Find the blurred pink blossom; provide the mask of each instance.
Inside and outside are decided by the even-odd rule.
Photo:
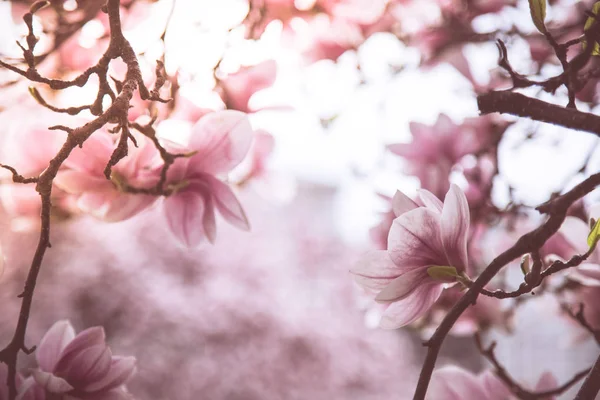
[[[396,217],[389,233],[387,250],[373,251],[366,254],[351,271],[359,285],[369,292],[376,294],[375,300],[386,305],[380,324],[381,328],[394,329],[409,324],[424,314],[439,298],[445,283],[456,282],[456,276],[437,277],[433,267],[454,267],[459,275],[468,268],[467,241],[470,221],[468,204],[464,194],[456,185],[452,185],[449,190],[443,203],[431,193],[425,190],[419,191],[420,203],[416,203],[399,191],[394,196],[393,207]]]
[[[277,63],[273,60],[268,60],[255,65],[246,67],[242,67],[235,73],[227,75],[221,82],[221,86],[223,90],[223,97],[228,109],[238,110],[244,112],[250,111],[248,103],[253,94],[272,85],[275,81],[277,68]]]
[[[126,400],[132,397],[124,390],[124,385],[136,371],[136,361],[134,357],[113,356],[110,349],[105,341],[105,334],[102,327],[93,327],[76,334],[69,321],[57,321],[48,331],[41,340],[36,352],[36,357],[39,367],[32,372],[33,382],[26,386],[24,393],[33,393],[41,387],[49,394],[66,396],[70,399],[76,400]]]
[[[387,145],[389,150],[405,159],[408,165],[408,173],[419,178],[421,182],[421,187],[430,191],[440,198],[451,187],[448,178],[453,167],[464,156],[475,152],[488,144],[494,128],[493,120],[489,117],[469,118],[464,120],[462,124],[456,125],[446,114],[441,114],[435,124],[431,126],[415,122],[410,123],[410,127],[413,138],[412,143],[403,143]]]
[[[66,116],[56,115],[48,111],[34,110],[28,106],[14,108],[4,114],[6,131],[4,132],[2,146],[0,153],[0,163],[15,168],[20,175],[27,177],[36,177],[47,167],[49,162],[57,153],[66,137],[66,133],[46,128],[52,124],[62,123]],[[3,207],[11,217],[26,221],[33,226],[38,222],[41,206],[40,195],[36,192],[34,184],[16,184],[12,182],[12,176],[8,171],[2,170],[4,183],[0,186],[0,200]],[[61,193],[55,191],[53,202],[59,206]],[[35,113],[36,118],[29,118],[30,113]]]

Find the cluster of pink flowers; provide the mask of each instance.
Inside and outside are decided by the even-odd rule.
[[[238,111],[225,110],[206,114],[186,133],[186,138],[180,144],[164,139],[163,144],[171,153],[187,155],[176,159],[168,171],[166,186],[172,193],[165,197],[149,194],[131,193],[127,188],[151,189],[159,182],[163,162],[155,145],[144,135],[133,133],[137,146],[129,143],[129,155],[113,167],[110,181],[104,175],[104,170],[117,144],[118,136],[103,130],[95,132],[80,148],[76,148],[64,163],[55,180],[56,192],[60,199],[56,204],[70,212],[83,212],[107,221],[120,221],[128,219],[147,209],[158,201],[165,216],[167,224],[179,242],[189,247],[196,246],[206,238],[212,242],[216,235],[215,209],[228,221],[241,229],[249,229],[248,220],[233,190],[227,182],[227,174],[243,160],[249,152],[255,133],[246,114]],[[37,127],[29,128],[8,139],[12,155],[7,155],[6,165],[15,159],[15,166],[24,176],[34,176],[40,173],[55,154],[64,139],[64,133]],[[40,200],[32,185],[3,185],[2,201],[11,215],[30,216],[35,220],[39,214]],[[44,146],[29,146],[42,139]]]

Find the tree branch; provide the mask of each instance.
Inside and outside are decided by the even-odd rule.
[[[457,320],[468,307],[475,303],[481,290],[505,265],[527,253],[533,252],[539,249],[551,236],[557,232],[566,217],[568,208],[576,201],[584,196],[600,185],[600,173],[595,173],[566,193],[538,207],[538,211],[549,213],[549,217],[542,225],[524,235],[510,248],[495,258],[474,282],[466,292],[449,311],[432,336],[424,345],[428,347],[427,355],[424,361],[413,400],[424,400],[440,349],[445,338]]]
[[[522,95],[523,94],[504,91],[493,91],[477,96],[477,101],[479,109],[482,115],[498,112],[528,118],[535,120],[591,133],[600,136],[600,116],[593,114],[580,111],[570,108],[566,108]]]

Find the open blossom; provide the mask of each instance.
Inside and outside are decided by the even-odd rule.
[[[74,329],[68,321],[59,321],[52,326],[42,339],[36,351],[36,357],[39,367],[32,372],[32,377],[24,382],[21,395],[26,399],[31,395],[42,389],[56,398],[62,398],[70,400],[126,400],[132,397],[124,390],[124,385],[134,373],[136,368],[136,361],[134,357],[113,356],[106,342],[103,328],[95,327],[85,330],[76,335]]]
[[[139,213],[151,205],[158,197],[149,195],[126,193],[121,189],[126,185],[138,188],[149,188],[155,185],[159,178],[160,158],[156,149],[152,143],[144,137],[140,136],[135,137],[139,147],[129,144],[129,154],[112,168],[111,180],[106,179],[104,171],[116,146],[115,137],[104,131],[98,131],[86,140],[82,148],[76,148],[64,163],[64,168],[58,174],[54,182],[58,187],[76,198],[75,205],[79,210],[107,221],[119,221],[127,219]]]
[[[501,400],[516,399],[507,386],[489,370],[485,371],[479,375],[475,375],[470,372],[455,366],[446,366],[435,371],[432,376],[431,384],[427,393],[427,400]],[[551,391],[559,386],[554,376],[550,372],[542,374],[534,390],[538,392]],[[553,396],[539,398],[545,400],[554,400]]]
[[[212,243],[216,236],[215,207],[228,222],[239,228],[247,230],[249,225],[246,215],[230,186],[220,179],[242,161],[248,152],[252,143],[253,131],[246,114],[238,111],[227,110],[208,114],[192,127],[190,136],[186,143],[173,152],[195,152],[191,157],[178,158],[169,171],[168,182],[176,191],[164,200],[163,207],[168,226],[178,240],[188,247],[197,246],[205,237]]]
[[[474,152],[481,148],[487,143],[493,128],[493,119],[486,117],[466,119],[462,124],[456,125],[446,114],[441,114],[433,127],[414,122],[409,125],[413,138],[411,143],[392,144],[388,146],[389,150],[405,159],[408,164],[408,173],[414,175],[420,179],[422,188],[432,191],[436,196],[440,197],[449,189],[449,182],[448,177],[454,165],[461,160],[463,156]]]
[[[415,202],[399,191],[394,195],[393,208],[396,216],[389,233],[387,250],[372,251],[366,254],[363,258],[352,270],[357,283],[376,296],[375,300],[386,305],[380,324],[381,328],[394,329],[409,324],[422,315],[434,304],[441,294],[445,283],[456,282],[457,275],[466,272],[468,267],[467,242],[470,220],[469,208],[464,194],[456,185],[452,185],[443,203],[431,193],[425,190],[419,191],[419,202]],[[456,275],[445,273],[454,268]]]

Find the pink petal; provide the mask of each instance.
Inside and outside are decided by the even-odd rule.
[[[105,335],[103,327],[92,327],[81,332],[63,349],[59,362],[55,365],[54,372],[56,372],[65,369],[72,361],[73,357],[75,357],[84,350],[93,346],[105,345]]]
[[[484,388],[489,399],[499,399],[510,398],[512,394],[511,390],[505,385],[503,381],[498,378],[492,371],[486,369],[478,378]]]
[[[104,177],[100,177],[89,173],[75,170],[63,170],[58,172],[57,176],[55,177],[54,182],[59,188],[71,194],[80,194],[87,191],[101,191],[113,189],[114,190],[112,183]]]
[[[205,236],[205,232],[203,228],[203,219],[207,205],[203,196],[198,192],[191,190],[184,190],[166,198],[163,203],[165,215],[169,228],[179,242],[189,248],[197,246]]]
[[[18,392],[16,400],[46,400],[46,393],[43,387],[38,384],[32,375],[26,379],[20,384],[17,384],[18,388]],[[8,398],[8,393],[7,395],[3,398]]]
[[[104,220],[110,222],[124,221],[140,213],[152,205],[159,197],[156,196],[137,194],[119,193],[108,205],[104,212],[100,217]]]
[[[226,110],[208,114],[201,119],[193,128],[189,144],[189,149],[199,152],[190,159],[189,168],[193,171],[201,173],[203,172],[215,175],[227,172],[240,163],[250,148],[253,136],[253,131],[246,114],[238,111]]]
[[[204,179],[208,182],[211,191],[213,195],[216,207],[227,221],[239,228],[245,230],[249,230],[250,228],[248,220],[242,207],[235,195],[229,186],[214,177],[210,175],[204,175]]]
[[[101,379],[93,382],[83,389],[90,392],[111,390],[120,386],[127,382],[127,380],[136,372],[136,361],[135,357],[112,357],[110,368],[108,373]]]
[[[0,185],[0,201],[5,210],[12,216],[39,216],[41,208],[41,202],[39,194],[35,190],[33,185],[16,184],[8,183]]]
[[[442,240],[445,252],[450,265],[459,268],[467,269],[468,265],[467,250],[467,244],[470,219],[469,207],[464,193],[456,185],[452,184],[446,196],[442,213],[441,222]]]
[[[433,194],[427,190],[423,189],[418,191],[419,197],[422,202],[424,206],[434,211],[441,213],[443,208],[443,203]]]
[[[384,303],[398,301],[406,297],[420,286],[424,284],[431,283],[431,278],[427,275],[427,271],[424,267],[423,269],[414,269],[403,274],[389,283],[376,297],[375,301]]]
[[[57,368],[56,373],[62,376],[71,384],[80,389],[84,389],[89,385],[101,380],[108,374],[111,364],[112,355],[109,347],[104,344],[92,346],[74,354],[73,357],[69,358],[68,363],[62,363],[60,372]]]
[[[106,131],[99,131],[94,133],[91,137],[86,140],[82,148],[76,147],[65,162],[63,166],[83,172],[87,172],[95,175],[99,177],[103,176],[103,171],[112,153],[115,146],[112,137]]]
[[[390,230],[388,240],[388,251],[393,262],[402,269],[408,270],[430,265],[443,265],[447,262],[443,250],[440,234],[440,215],[432,210],[421,207],[405,213],[395,219]]]
[[[395,216],[398,217],[406,212],[407,212],[418,207],[418,205],[411,199],[403,193],[401,191],[397,190],[392,200],[392,208]]]
[[[560,385],[554,375],[550,372],[546,371],[541,375],[535,388],[535,392],[544,392],[554,390]],[[544,400],[549,400],[555,397],[544,397]]]
[[[56,376],[48,372],[43,371],[39,370],[35,370],[31,373],[37,383],[41,386],[47,391],[51,393],[65,393],[75,389],[64,379]]]
[[[443,289],[442,284],[430,284],[428,285],[422,285],[418,287],[405,298],[396,302],[390,304],[383,314],[379,326],[383,329],[396,329],[409,324],[427,312],[439,297]]]
[[[42,338],[35,354],[38,364],[42,371],[52,372],[60,358],[62,352],[75,337],[75,331],[69,321],[65,320],[62,320],[55,323]]]
[[[568,243],[573,247],[575,251],[581,254],[585,253],[588,249],[587,238],[590,230],[586,223],[580,219],[575,217],[567,216],[559,229],[559,231]]]
[[[593,287],[600,287],[600,265],[596,264],[584,263],[575,268],[571,268],[568,272],[567,276],[571,279],[576,281],[586,286]]]
[[[400,272],[397,266],[391,260],[386,250],[374,250],[364,254],[350,271],[354,276],[356,282],[364,288],[372,290],[380,290],[389,284],[392,280],[397,278]]]

